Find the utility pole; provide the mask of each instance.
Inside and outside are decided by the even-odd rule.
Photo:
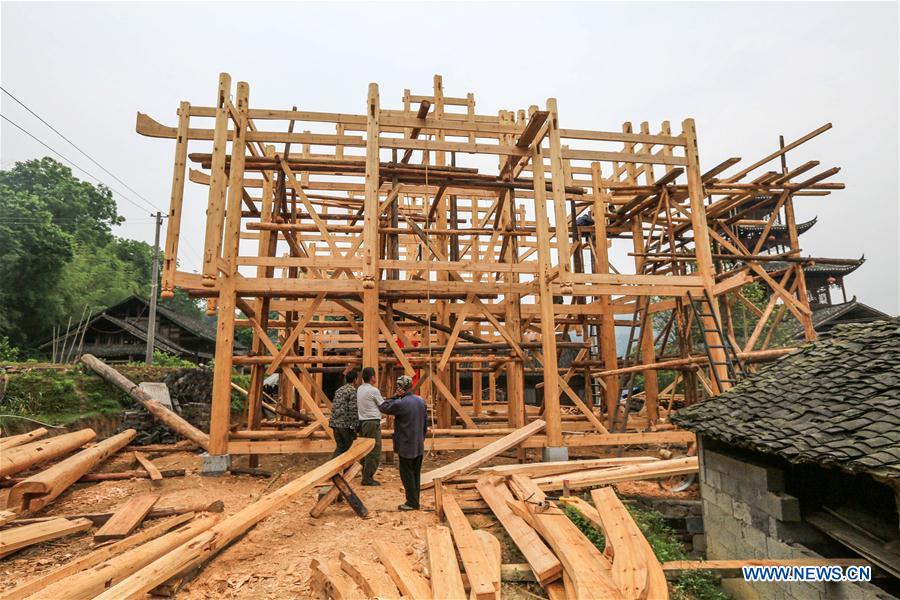
[[[147,332],[147,341],[145,361],[148,366],[152,364],[155,338],[158,286],[159,270],[159,254],[160,232],[162,221],[162,216],[160,212],[155,213],[156,225],[151,285],[150,292],[150,309]]]

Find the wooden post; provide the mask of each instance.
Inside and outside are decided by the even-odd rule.
[[[237,86],[236,104],[239,120],[233,137],[229,177],[225,240],[223,248],[225,270],[219,279],[219,297],[214,371],[210,423],[210,440],[209,453],[214,456],[227,454],[231,409],[231,385],[236,297],[235,286],[238,275],[236,261],[238,253],[243,197],[243,183],[249,90],[248,83],[239,82]]]
[[[168,221],[161,291],[161,298],[172,298],[174,294],[174,281],[178,254],[186,165],[188,142],[188,132],[190,116],[190,103],[181,101],[178,113],[179,117],[177,133],[175,155]]]
[[[544,382],[544,415],[548,447],[560,447],[563,443],[559,398],[558,365],[553,300],[550,281],[551,275],[550,260],[551,256],[549,224],[547,215],[546,188],[544,173],[544,158],[540,144],[534,144],[532,161],[534,178],[534,191],[537,232],[539,272],[537,281],[539,290],[539,294]],[[557,240],[567,237],[567,233],[561,236],[557,234]]]
[[[221,73],[219,77],[210,179],[202,273],[203,286],[212,287],[216,285],[221,244],[222,230],[226,198],[226,189],[228,178],[225,171],[228,135],[228,111],[227,104],[231,88],[231,79],[229,73]]]
[[[593,213],[595,232],[595,273],[606,274],[610,272],[607,231],[607,210],[608,196],[603,183],[600,163],[591,163],[592,191],[594,199]],[[600,351],[605,370],[617,368],[618,364],[615,331],[615,319],[610,303],[610,295],[600,295],[597,300],[600,307],[601,316],[600,333]],[[608,424],[612,427],[612,419],[619,397],[619,377],[609,376],[602,379],[605,383],[605,396],[608,413]]]
[[[363,292],[363,367],[372,367],[378,370],[379,340],[378,275],[378,262],[379,250],[377,226],[378,219],[380,177],[379,146],[380,125],[380,101],[378,85],[370,82],[368,89],[366,159],[363,243],[364,247]]]
[[[694,119],[683,120],[683,133],[686,140],[687,176],[690,205],[691,223],[694,235],[695,254],[698,272],[712,301],[712,308],[718,315],[718,307],[715,301],[715,275],[705,209],[703,201],[704,197]],[[716,329],[715,320],[711,317],[702,317],[702,327],[707,330],[705,336],[712,358],[719,365],[710,365],[710,369],[716,369],[719,378],[711,377],[710,380],[716,393],[720,393],[730,388],[725,360],[725,354],[722,348],[723,342]],[[722,389],[717,389],[716,379],[722,382]]]

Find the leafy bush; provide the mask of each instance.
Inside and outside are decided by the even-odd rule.
[[[0,361],[9,362],[19,361],[20,353],[19,349],[12,345],[7,336],[0,336]]]

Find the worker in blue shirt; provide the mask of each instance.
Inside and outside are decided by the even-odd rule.
[[[406,502],[397,508],[401,511],[419,510],[421,470],[424,452],[424,441],[428,426],[428,411],[423,399],[410,391],[412,387],[412,378],[403,374],[396,381],[397,394],[377,406],[382,413],[394,416],[393,450],[399,455],[399,469],[406,496]]]

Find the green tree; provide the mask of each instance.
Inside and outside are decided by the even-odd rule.
[[[111,229],[125,220],[118,215],[115,202],[109,189],[82,181],[73,176],[69,168],[50,158],[19,162],[10,170],[0,172],[0,335],[8,338],[10,344],[31,353],[40,342],[50,336],[53,326],[65,326],[70,316],[75,323],[85,308],[95,313],[133,294],[148,296],[152,272],[153,248],[144,242],[116,237]],[[177,298],[163,302],[175,310],[195,317],[203,315],[194,302],[183,294]]]

